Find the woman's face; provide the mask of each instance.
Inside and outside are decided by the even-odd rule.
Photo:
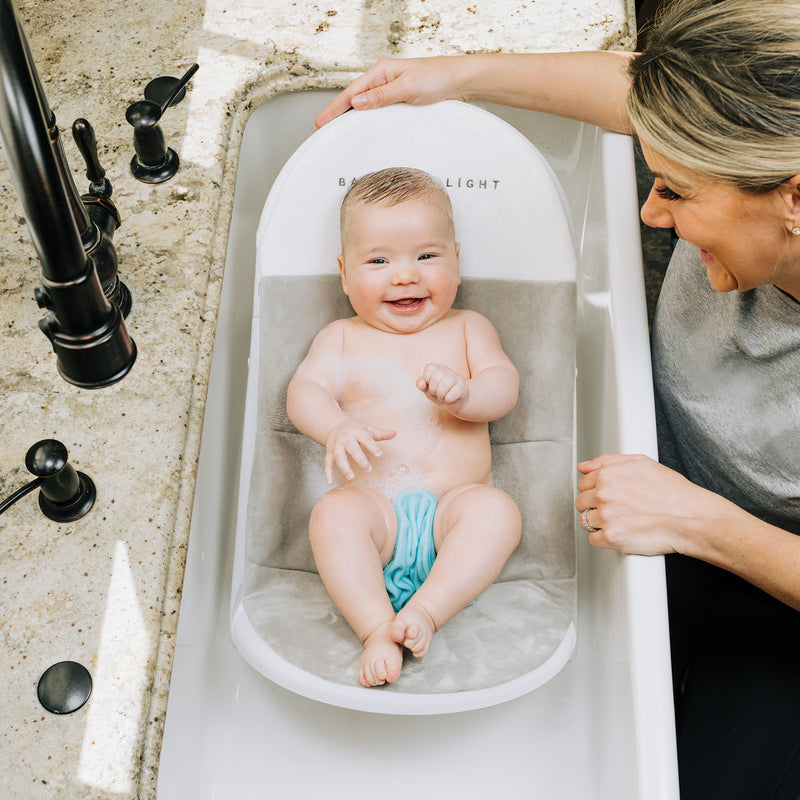
[[[654,176],[654,184],[641,211],[641,218],[648,225],[659,228],[674,228],[678,236],[697,247],[712,286],[719,291],[743,291],[763,285],[774,284],[800,301],[800,236],[791,235],[791,229],[800,223],[800,210],[797,206],[799,175],[771,192],[758,195],[742,191],[729,182],[711,178],[676,164],[642,143],[643,154]]]

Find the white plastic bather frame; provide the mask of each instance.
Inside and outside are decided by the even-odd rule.
[[[270,190],[257,236],[256,281],[232,596],[232,635],[243,656],[267,678],[306,697],[356,710],[401,714],[431,714],[470,710],[514,699],[551,679],[565,664],[575,646],[574,444],[574,397],[577,264],[569,214],[563,194],[550,166],[526,137],[491,113],[463,103],[450,101],[425,107],[397,105],[375,111],[343,115],[309,138],[290,159]],[[336,611],[317,576],[307,540],[307,524],[314,501],[326,491],[322,471],[323,449],[298,434],[285,415],[285,386],[325,317],[352,314],[339,285],[335,254],[339,252],[338,207],[350,179],[389,166],[414,166],[438,176],[449,188],[461,253],[462,291],[471,291],[470,307],[482,310],[495,324],[521,375],[520,400],[512,413],[492,426],[495,480],[517,500],[523,516],[523,541],[496,584],[438,633],[424,660],[408,659],[400,680],[379,690],[360,687],[356,679],[360,644]]]
[[[312,119],[336,93],[306,92],[273,97],[253,111],[242,142],[206,412],[164,735],[160,748],[157,795],[160,800],[239,800],[264,797],[360,797],[357,785],[378,786],[383,800],[405,799],[414,785],[418,795],[483,800],[487,797],[592,800],[675,800],[678,796],[663,566],[661,558],[628,557],[591,548],[577,525],[579,599],[577,650],[557,676],[540,688],[508,703],[460,714],[419,717],[361,713],[307,700],[268,681],[245,661],[229,637],[229,615],[249,343],[253,297],[256,229],[270,185],[293,152],[308,136]],[[578,246],[577,458],[584,459],[602,452],[655,452],[655,429],[631,139],[566,120],[500,107],[490,108],[536,144],[558,176],[572,213]],[[409,779],[387,780],[399,764],[413,773]]]

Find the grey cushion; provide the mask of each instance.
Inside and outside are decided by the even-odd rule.
[[[523,515],[523,539],[493,587],[438,631],[428,654],[422,659],[407,658],[400,680],[370,692],[446,693],[480,690],[520,678],[548,663],[571,629],[575,612],[574,471],[573,447],[576,307],[574,282],[496,280],[471,278],[463,281],[456,304],[481,312],[495,324],[504,347],[521,374],[520,400],[512,413],[491,425],[494,481],[515,499]],[[266,277],[260,285],[261,308],[258,421],[247,513],[243,606],[254,629],[273,651],[301,670],[335,683],[356,687],[360,642],[335,608],[316,573],[307,534],[308,517],[315,502],[327,489],[321,468],[325,450],[296,431],[285,413],[287,383],[319,330],[330,320],[353,314],[336,275]]]

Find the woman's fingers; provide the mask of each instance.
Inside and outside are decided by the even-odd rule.
[[[403,87],[391,84],[403,69],[396,64],[403,63],[385,60],[379,62],[371,69],[350,83],[318,116],[315,121],[316,127],[319,128],[352,108],[363,109],[380,107],[405,100]]]
[[[463,57],[444,56],[412,59],[383,59],[365,73],[357,78],[345,89],[320,113],[315,122],[318,128],[350,109],[376,109],[396,103],[428,104],[454,97],[459,98],[465,72],[458,66],[463,63]]]

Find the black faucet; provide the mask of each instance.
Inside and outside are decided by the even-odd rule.
[[[79,386],[92,388],[109,385],[121,379],[132,368],[137,350],[124,325],[123,312],[130,308],[130,294],[116,275],[116,254],[110,237],[120,221],[110,200],[110,189],[94,154],[87,159],[91,193],[83,199],[79,197],[70,173],[54,116],[46,100],[13,0],[0,0],[0,139],[41,265],[42,287],[36,293],[37,302],[49,312],[38,324],[53,345],[60,374],[68,381]],[[79,125],[75,135],[82,152],[95,139],[90,127]]]

